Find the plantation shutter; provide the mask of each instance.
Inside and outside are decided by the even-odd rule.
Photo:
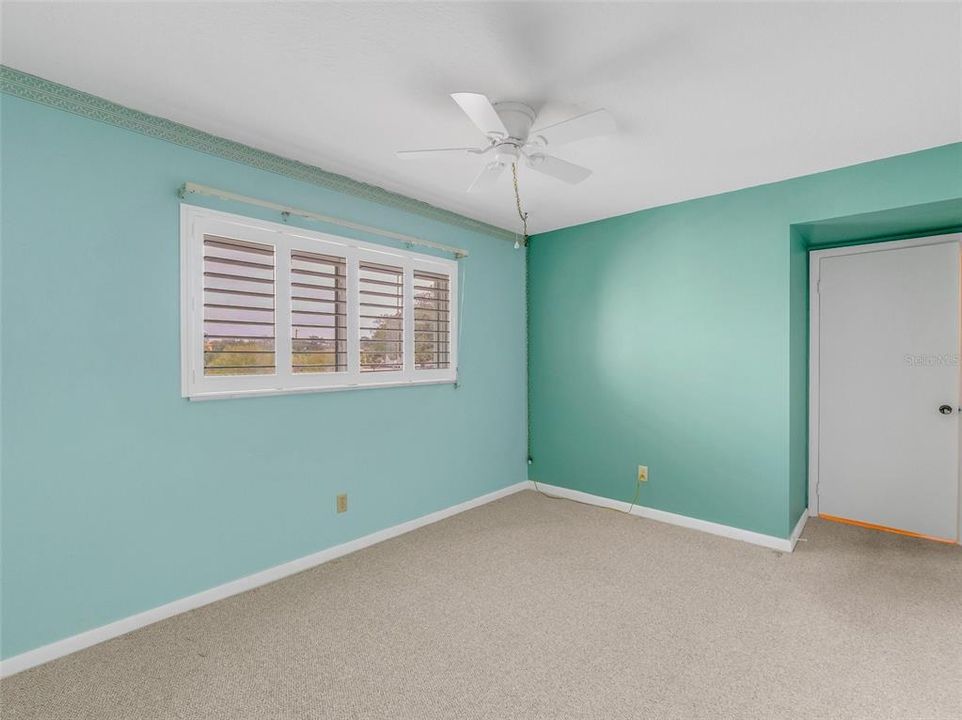
[[[212,235],[204,235],[203,288],[204,375],[254,375],[275,373],[275,255],[273,246]]]
[[[404,276],[402,268],[365,261],[360,261],[358,276],[360,365],[361,372],[386,372],[403,370],[403,332],[404,328],[403,313],[404,307],[403,298]]]
[[[189,399],[203,399],[458,382],[460,269],[454,260],[209,210],[181,205],[181,395]]]
[[[347,279],[345,258],[295,249],[291,251],[291,264],[290,268],[292,367],[294,373],[340,372],[347,370]]]
[[[415,368],[420,369],[447,369],[450,364],[450,279],[448,275],[414,270],[414,346]]]

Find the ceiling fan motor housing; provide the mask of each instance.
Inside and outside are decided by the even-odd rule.
[[[517,141],[521,145],[527,140],[533,123],[535,119],[535,112],[527,105],[517,102],[500,102],[494,104],[495,110],[502,121],[509,134],[509,139]]]

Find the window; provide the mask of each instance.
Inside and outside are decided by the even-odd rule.
[[[292,249],[290,275],[292,366],[294,373],[345,372],[347,367],[347,262],[345,257],[330,256]]]
[[[359,296],[360,366],[361,372],[381,372],[402,370],[404,362],[404,304],[403,300],[404,272],[402,268],[361,261],[359,265]]]
[[[456,380],[457,263],[453,260],[369,244],[345,238],[183,205],[182,213],[182,394],[193,399],[427,383],[450,383]]]
[[[253,243],[207,234],[203,239],[203,333],[204,337],[203,370],[205,376],[273,374],[275,367],[275,333],[274,248],[268,245]]]
[[[415,319],[414,341],[415,367],[425,369],[445,369],[449,367],[450,349],[449,335],[450,313],[449,277],[443,274],[415,271],[413,275],[414,281],[414,311]]]

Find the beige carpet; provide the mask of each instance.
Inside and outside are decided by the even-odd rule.
[[[650,521],[524,492],[270,585],[166,621],[2,681],[2,720],[229,718],[235,720],[286,718],[388,718],[395,720],[478,718],[679,718],[778,719],[782,718],[949,719],[962,718],[962,549],[816,521],[810,522],[796,553],[788,555]]]

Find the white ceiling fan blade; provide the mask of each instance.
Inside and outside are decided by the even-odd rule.
[[[598,109],[531,132],[531,138],[536,139],[540,137],[548,147],[557,146],[583,139],[596,136],[614,133],[617,128],[614,118],[606,109]]]
[[[450,95],[477,127],[486,135],[498,135],[505,138],[510,134],[490,101],[485,95],[476,93],[454,93]]]
[[[435,149],[426,149],[406,150],[396,151],[396,156],[401,159],[415,159],[430,158],[438,156],[475,154],[479,154],[483,151],[477,148],[437,148]]]
[[[501,162],[495,161],[484,166],[484,167],[469,187],[467,192],[477,192],[486,190],[493,186],[502,173],[505,166]]]
[[[550,176],[570,184],[577,184],[588,178],[592,173],[590,169],[560,159],[556,157],[540,154],[533,154],[528,157],[528,166],[533,170]]]

